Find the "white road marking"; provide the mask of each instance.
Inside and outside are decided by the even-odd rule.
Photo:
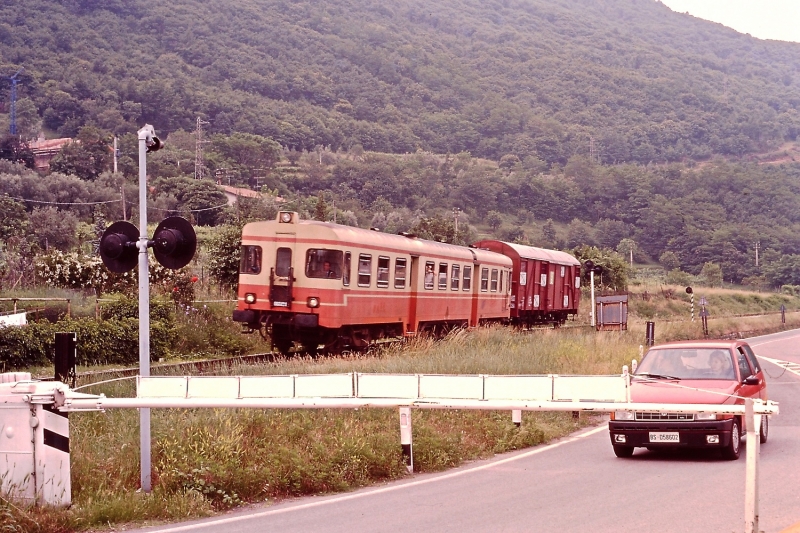
[[[564,438],[552,444],[544,446],[507,458],[437,476],[362,492],[344,495],[284,508],[268,510],[240,516],[223,518],[206,522],[147,531],[149,533],[175,533],[185,531],[193,531],[201,528],[233,523],[267,516],[311,508],[399,490],[453,478],[494,467],[538,454],[607,430],[607,424],[602,424],[601,426],[579,434]]]
[[[792,362],[760,356],[756,356],[760,359],[769,362],[787,370],[790,372],[800,376],[800,364]]]

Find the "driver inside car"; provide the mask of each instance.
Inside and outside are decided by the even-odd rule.
[[[709,366],[714,376],[719,377],[729,377],[731,371],[730,358],[725,356],[724,352],[715,349],[709,356]]]

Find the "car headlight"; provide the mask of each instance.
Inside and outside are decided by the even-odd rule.
[[[717,417],[716,413],[696,413],[695,416],[695,420],[716,420]]]
[[[308,297],[307,302],[307,306],[310,308],[315,309],[313,308],[318,308],[320,304],[320,301],[318,297],[315,297],[311,296],[313,297]]]
[[[632,411],[614,411],[614,420],[633,420],[635,419],[634,412]]]
[[[244,299],[245,303],[250,304],[252,304],[256,302],[256,295],[253,293],[246,293]]]

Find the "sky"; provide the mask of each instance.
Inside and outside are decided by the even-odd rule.
[[[674,11],[682,13],[687,12],[696,17],[720,23],[742,33],[748,33],[752,36],[761,39],[767,39],[800,42],[800,0],[662,0],[660,1]]]

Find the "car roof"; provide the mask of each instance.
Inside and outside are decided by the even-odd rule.
[[[706,348],[731,349],[747,343],[741,340],[729,340],[719,339],[717,340],[693,340],[677,341],[660,344],[651,347],[650,349],[657,349],[676,348],[680,349],[695,348]]]

